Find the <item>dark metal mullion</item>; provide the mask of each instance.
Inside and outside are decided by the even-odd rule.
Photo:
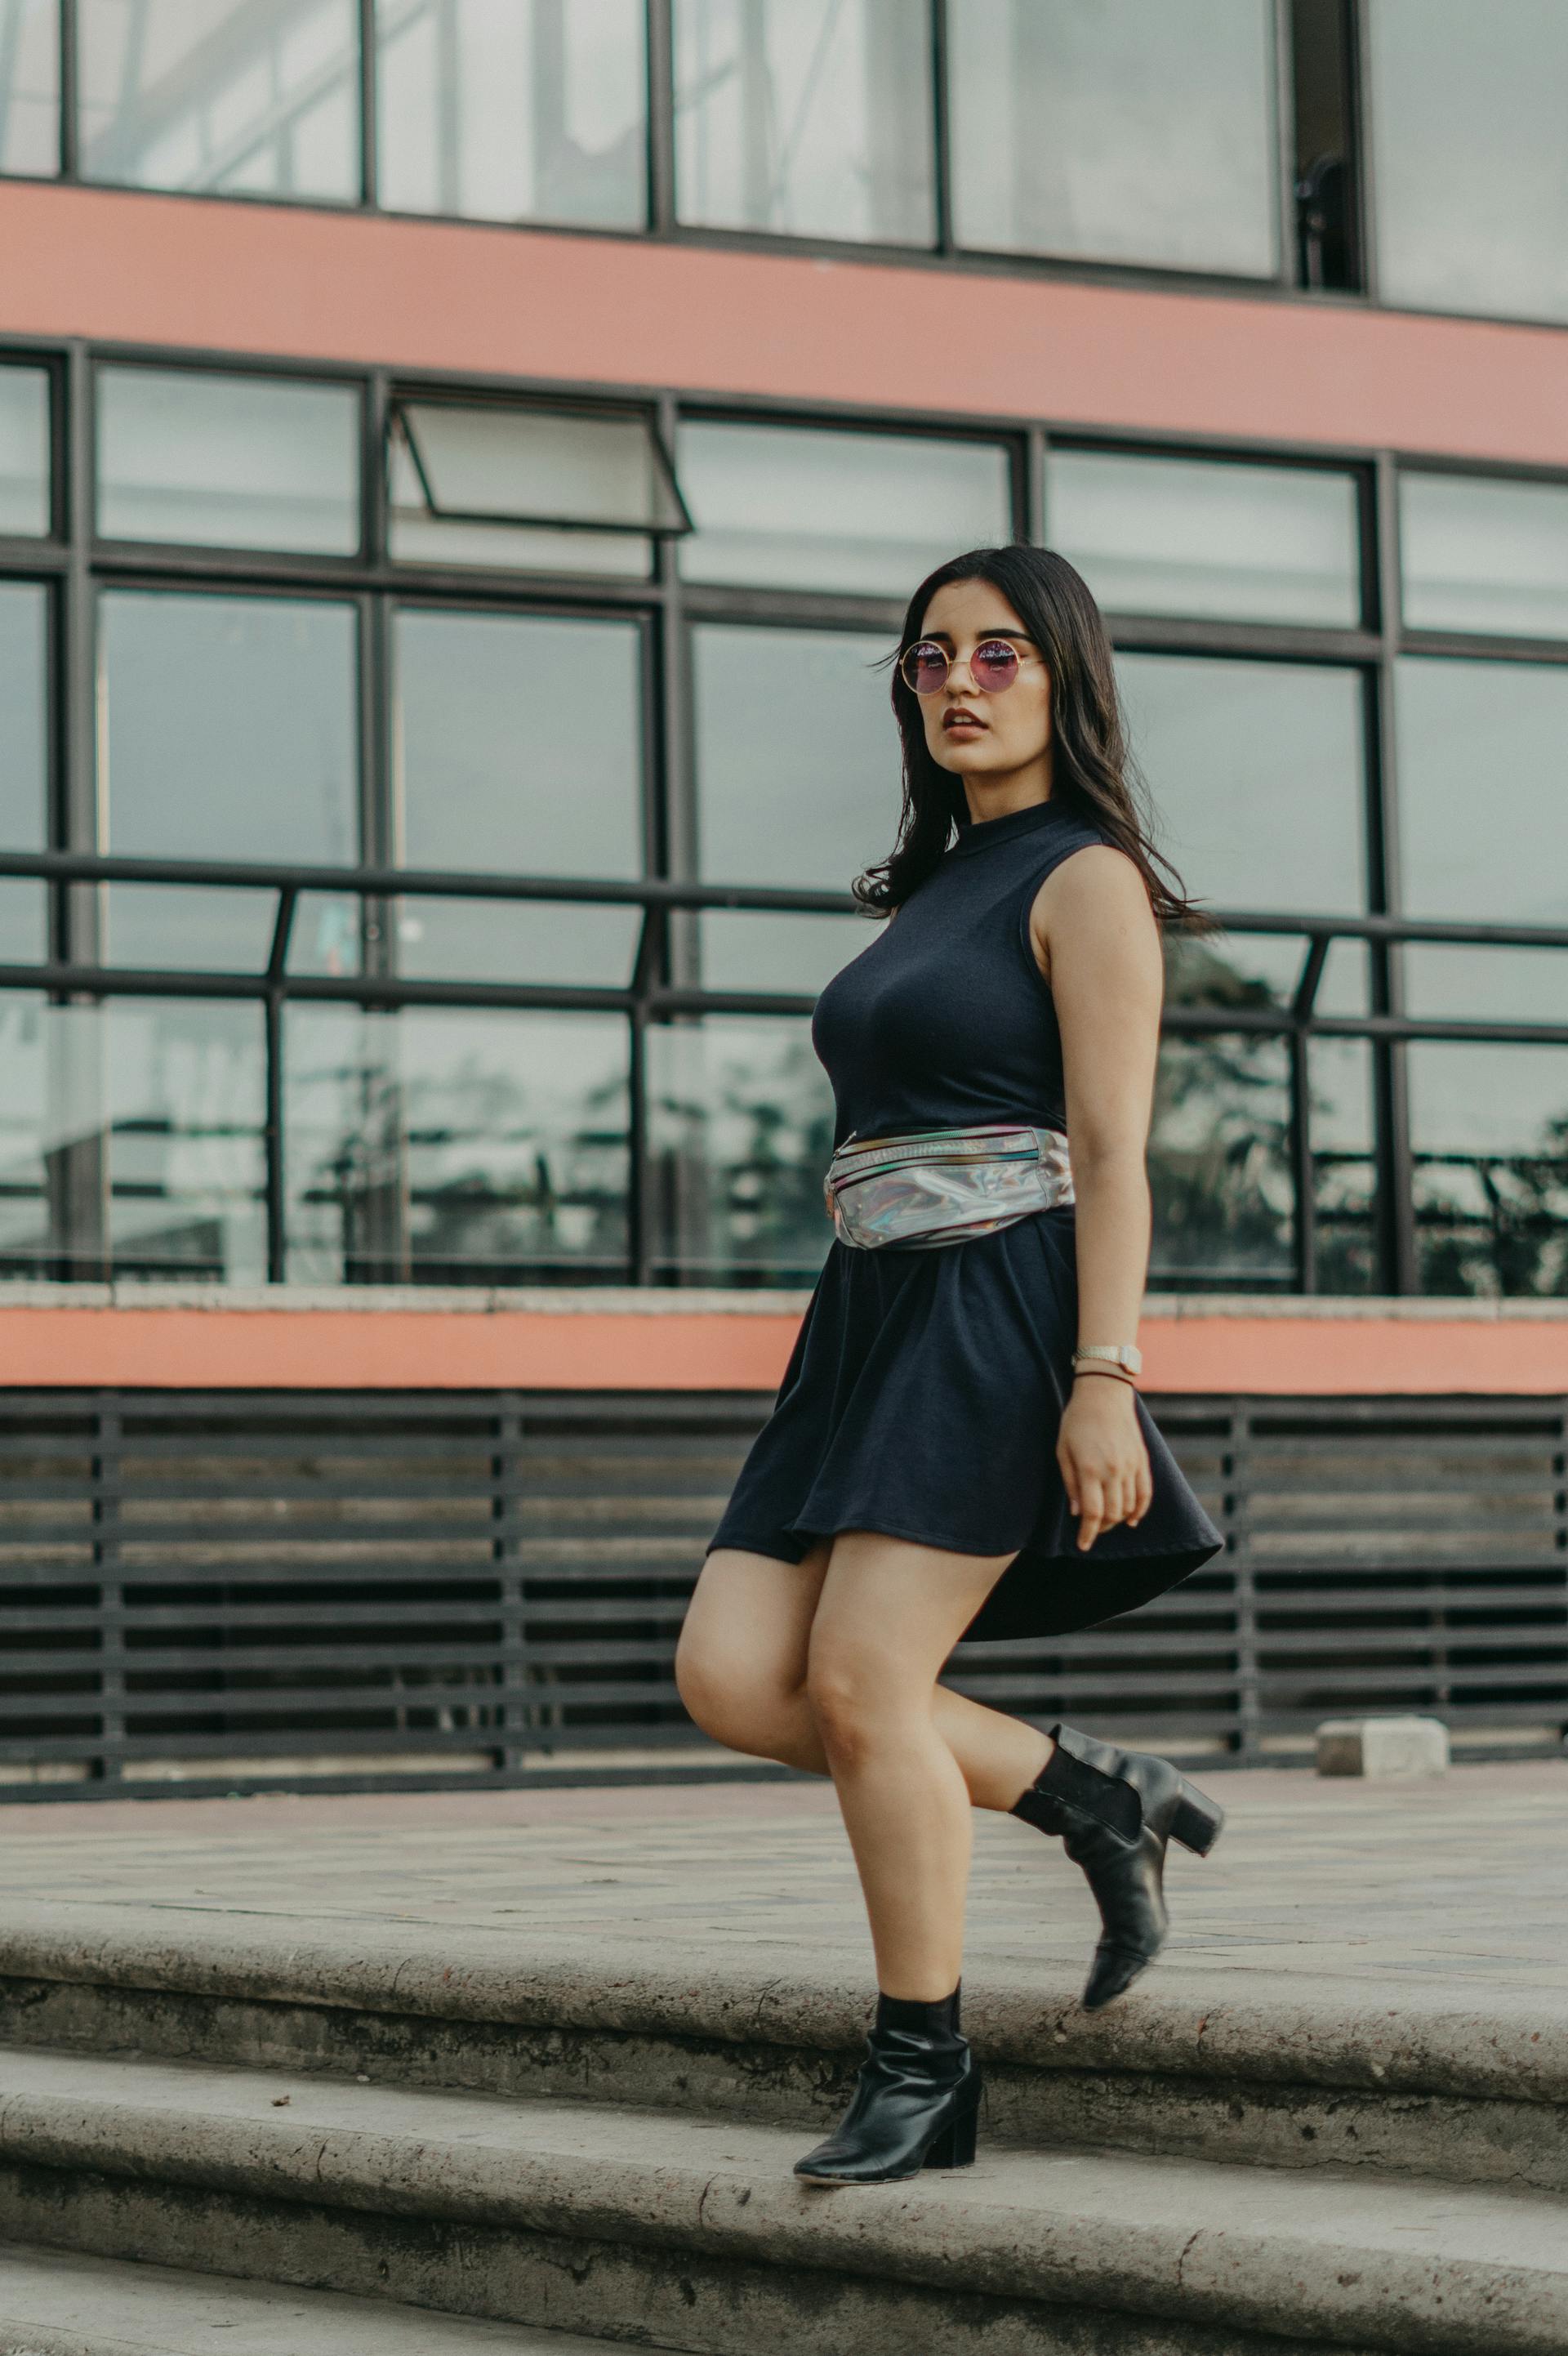
[[[1310,1115],[1310,1061],[1308,1033],[1299,1023],[1289,1033],[1290,1159],[1295,1205],[1295,1251],[1296,1289],[1307,1295],[1317,1291],[1317,1214]]]
[[[1291,1009],[1294,1024],[1289,1035],[1290,1151],[1296,1214],[1295,1246],[1297,1288],[1309,1295],[1317,1290],[1317,1226],[1315,1170],[1312,1146],[1310,1028],[1317,991],[1330,946],[1329,936],[1317,933],[1310,940]]]
[[[391,639],[396,610],[389,597],[371,594],[359,600],[360,859],[368,866],[386,871],[400,865],[404,849],[404,815],[399,804],[393,757],[396,681]],[[391,1116],[395,1162],[387,1183],[375,1189],[369,1214],[376,1280],[406,1280],[409,1235],[408,1159],[404,1129],[404,1093],[400,1080]],[[400,969],[398,919],[402,899],[389,894],[361,900],[361,959],[364,975],[395,984]],[[402,1040],[401,1011],[388,1007],[387,1035]],[[383,1026],[373,1026],[379,1040]]]
[[[1372,119],[1371,92],[1372,88],[1371,8],[1366,0],[1346,0],[1350,11],[1350,40],[1348,50],[1353,162],[1354,225],[1358,236],[1360,292],[1370,304],[1381,304],[1376,201],[1376,140]]]
[[[646,187],[647,228],[654,235],[667,238],[674,232],[677,220],[673,0],[645,0],[647,137],[646,145]]]
[[[1370,876],[1371,906],[1380,913],[1397,914],[1401,908],[1397,747],[1394,700],[1400,602],[1400,572],[1396,466],[1386,453],[1375,466],[1375,490],[1378,556],[1377,594],[1381,649],[1375,678],[1373,723],[1369,739],[1371,797]],[[1414,1233],[1413,1166],[1409,1127],[1407,1049],[1400,1039],[1381,1039],[1372,1044],[1381,1253],[1385,1287],[1397,1295],[1413,1294],[1418,1289]],[[1385,942],[1369,945],[1373,1011],[1400,1016],[1405,1012],[1402,952]]]
[[[1295,90],[1292,0],[1275,0],[1273,17],[1275,70],[1273,91],[1276,123],[1275,186],[1278,217],[1279,252],[1277,279],[1283,292],[1289,294],[1300,286],[1297,251]]]
[[[657,593],[656,769],[650,780],[656,798],[658,874],[674,881],[695,882],[700,873],[696,744],[692,712],[690,626],[677,542],[664,539],[656,547]],[[641,1125],[634,1141],[641,1258],[635,1276],[639,1284],[656,1280],[659,1259],[674,1251],[679,1236],[662,1232],[666,1218],[681,1225],[682,1203],[662,1198],[649,1147],[646,1092],[647,1050],[656,1008],[645,999],[635,1020],[640,1096],[635,1110]],[[667,912],[647,937],[648,971],[644,987],[700,986],[699,917],[688,910]],[[680,404],[668,393],[657,404],[657,431],[672,453],[677,451]],[[682,1184],[676,1173],[677,1198]]]
[[[933,186],[936,254],[951,258],[955,251],[953,220],[953,141],[948,65],[952,27],[946,0],[930,0],[931,15]]]
[[[86,344],[73,341],[67,349],[64,377],[64,519],[68,555],[62,598],[57,606],[59,666],[55,685],[61,830],[67,851],[100,852],[96,596],[90,563],[96,483],[91,360]],[[111,1246],[108,1139],[100,1125],[90,1135],[67,1138],[49,1156],[52,1225],[61,1269],[69,1277],[106,1270]],[[102,958],[106,887],[89,882],[62,887],[57,914],[67,959],[78,966],[93,965]],[[80,1034],[63,1035],[51,1053],[75,1055],[82,1051]],[[56,1003],[80,1002],[82,993],[64,993]]]
[[[66,179],[79,178],[80,166],[79,123],[80,73],[79,37],[76,0],[59,0],[60,11],[59,25],[59,176]]]
[[[358,89],[361,152],[359,203],[365,209],[374,209],[378,202],[379,157],[378,153],[379,112],[377,23],[377,0],[358,0]]]
[[[285,886],[280,893],[267,969],[267,987],[263,1005],[265,1111],[264,1121],[264,1181],[268,1282],[283,1283],[286,1277],[287,1237],[283,1061],[285,1051],[283,1015],[289,949],[298,895],[294,889]]]

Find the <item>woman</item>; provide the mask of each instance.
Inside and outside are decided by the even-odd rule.
[[[1166,1841],[1206,1852],[1222,1815],[1165,1760],[1120,1750],[1059,1724],[1049,1734],[937,1682],[954,1644],[1092,1626],[1163,1592],[1221,1545],[1136,1393],[1136,1333],[1151,1237],[1146,1157],[1163,983],[1158,919],[1192,918],[1181,889],[1164,884],[1129,790],[1111,647],[1093,595],[1065,559],[1037,547],[971,551],[933,572],[911,599],[891,686],[903,750],[904,807],[896,849],[855,886],[860,904],[892,919],[817,999],[812,1040],[835,1087],[835,1235],[778,1392],[708,1549],[677,1647],[677,1683],[691,1717],[721,1743],[833,1777],[865,1896],[880,1988],[868,2059],[841,2126],[796,2165],[814,2182],[882,2181],[973,2159],[980,2078],[957,2017],[972,1806],[1007,1811],[1055,1836],[1088,1877],[1104,1924],[1083,2002],[1093,2008],[1122,1994],[1163,1944]]]

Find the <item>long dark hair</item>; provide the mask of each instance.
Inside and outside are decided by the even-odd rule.
[[[855,880],[852,889],[862,910],[881,915],[897,908],[939,863],[959,814],[967,812],[962,778],[938,765],[928,749],[920,703],[901,675],[901,658],[923,634],[923,617],[934,594],[949,582],[983,578],[1003,593],[1046,661],[1051,680],[1052,796],[1094,825],[1134,861],[1144,879],[1157,919],[1200,932],[1212,929],[1212,920],[1189,897],[1177,873],[1154,844],[1147,788],[1129,751],[1108,631],[1088,584],[1065,557],[1029,542],[975,549],[944,562],[923,581],[909,602],[898,648],[890,658],[891,701],[901,740],[903,798],[898,837],[892,852]]]

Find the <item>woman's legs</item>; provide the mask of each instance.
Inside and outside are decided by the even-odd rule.
[[[732,1749],[825,1775],[833,1772],[807,1687],[811,1632],[835,1540],[825,1537],[796,1565],[741,1549],[715,1548],[707,1558],[687,1613],[675,1662],[677,1685],[688,1712],[704,1731]],[[1051,1738],[1019,1719],[933,1682],[930,1706],[934,1725],[957,1762],[972,1804],[1006,1813],[1048,1762],[1053,1748]],[[965,1612],[936,1667],[1010,1558],[953,1555],[861,1532],[855,1537],[930,1558],[982,1580],[981,1596]]]
[[[951,1552],[853,1529],[837,1535],[811,1628],[806,1687],[855,1857],[869,1920],[880,1989],[888,1997],[935,2004],[950,1995],[960,1979],[972,1831],[972,1797],[954,1751],[936,1725],[936,1674],[1012,1555],[987,1558]]]

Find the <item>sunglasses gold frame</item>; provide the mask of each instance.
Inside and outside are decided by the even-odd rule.
[[[970,659],[971,677],[977,691],[988,694],[1003,693],[1016,684],[1023,665],[1029,658],[1000,633],[978,640]],[[920,638],[906,648],[899,662],[900,674],[910,691],[923,701],[944,691],[955,660],[934,639]],[[1015,659],[1011,676],[994,686],[987,687],[974,671],[975,660],[987,646],[1001,646]],[[934,687],[920,689],[911,676],[909,667],[912,658],[924,648],[931,648],[944,659],[943,677]]]

